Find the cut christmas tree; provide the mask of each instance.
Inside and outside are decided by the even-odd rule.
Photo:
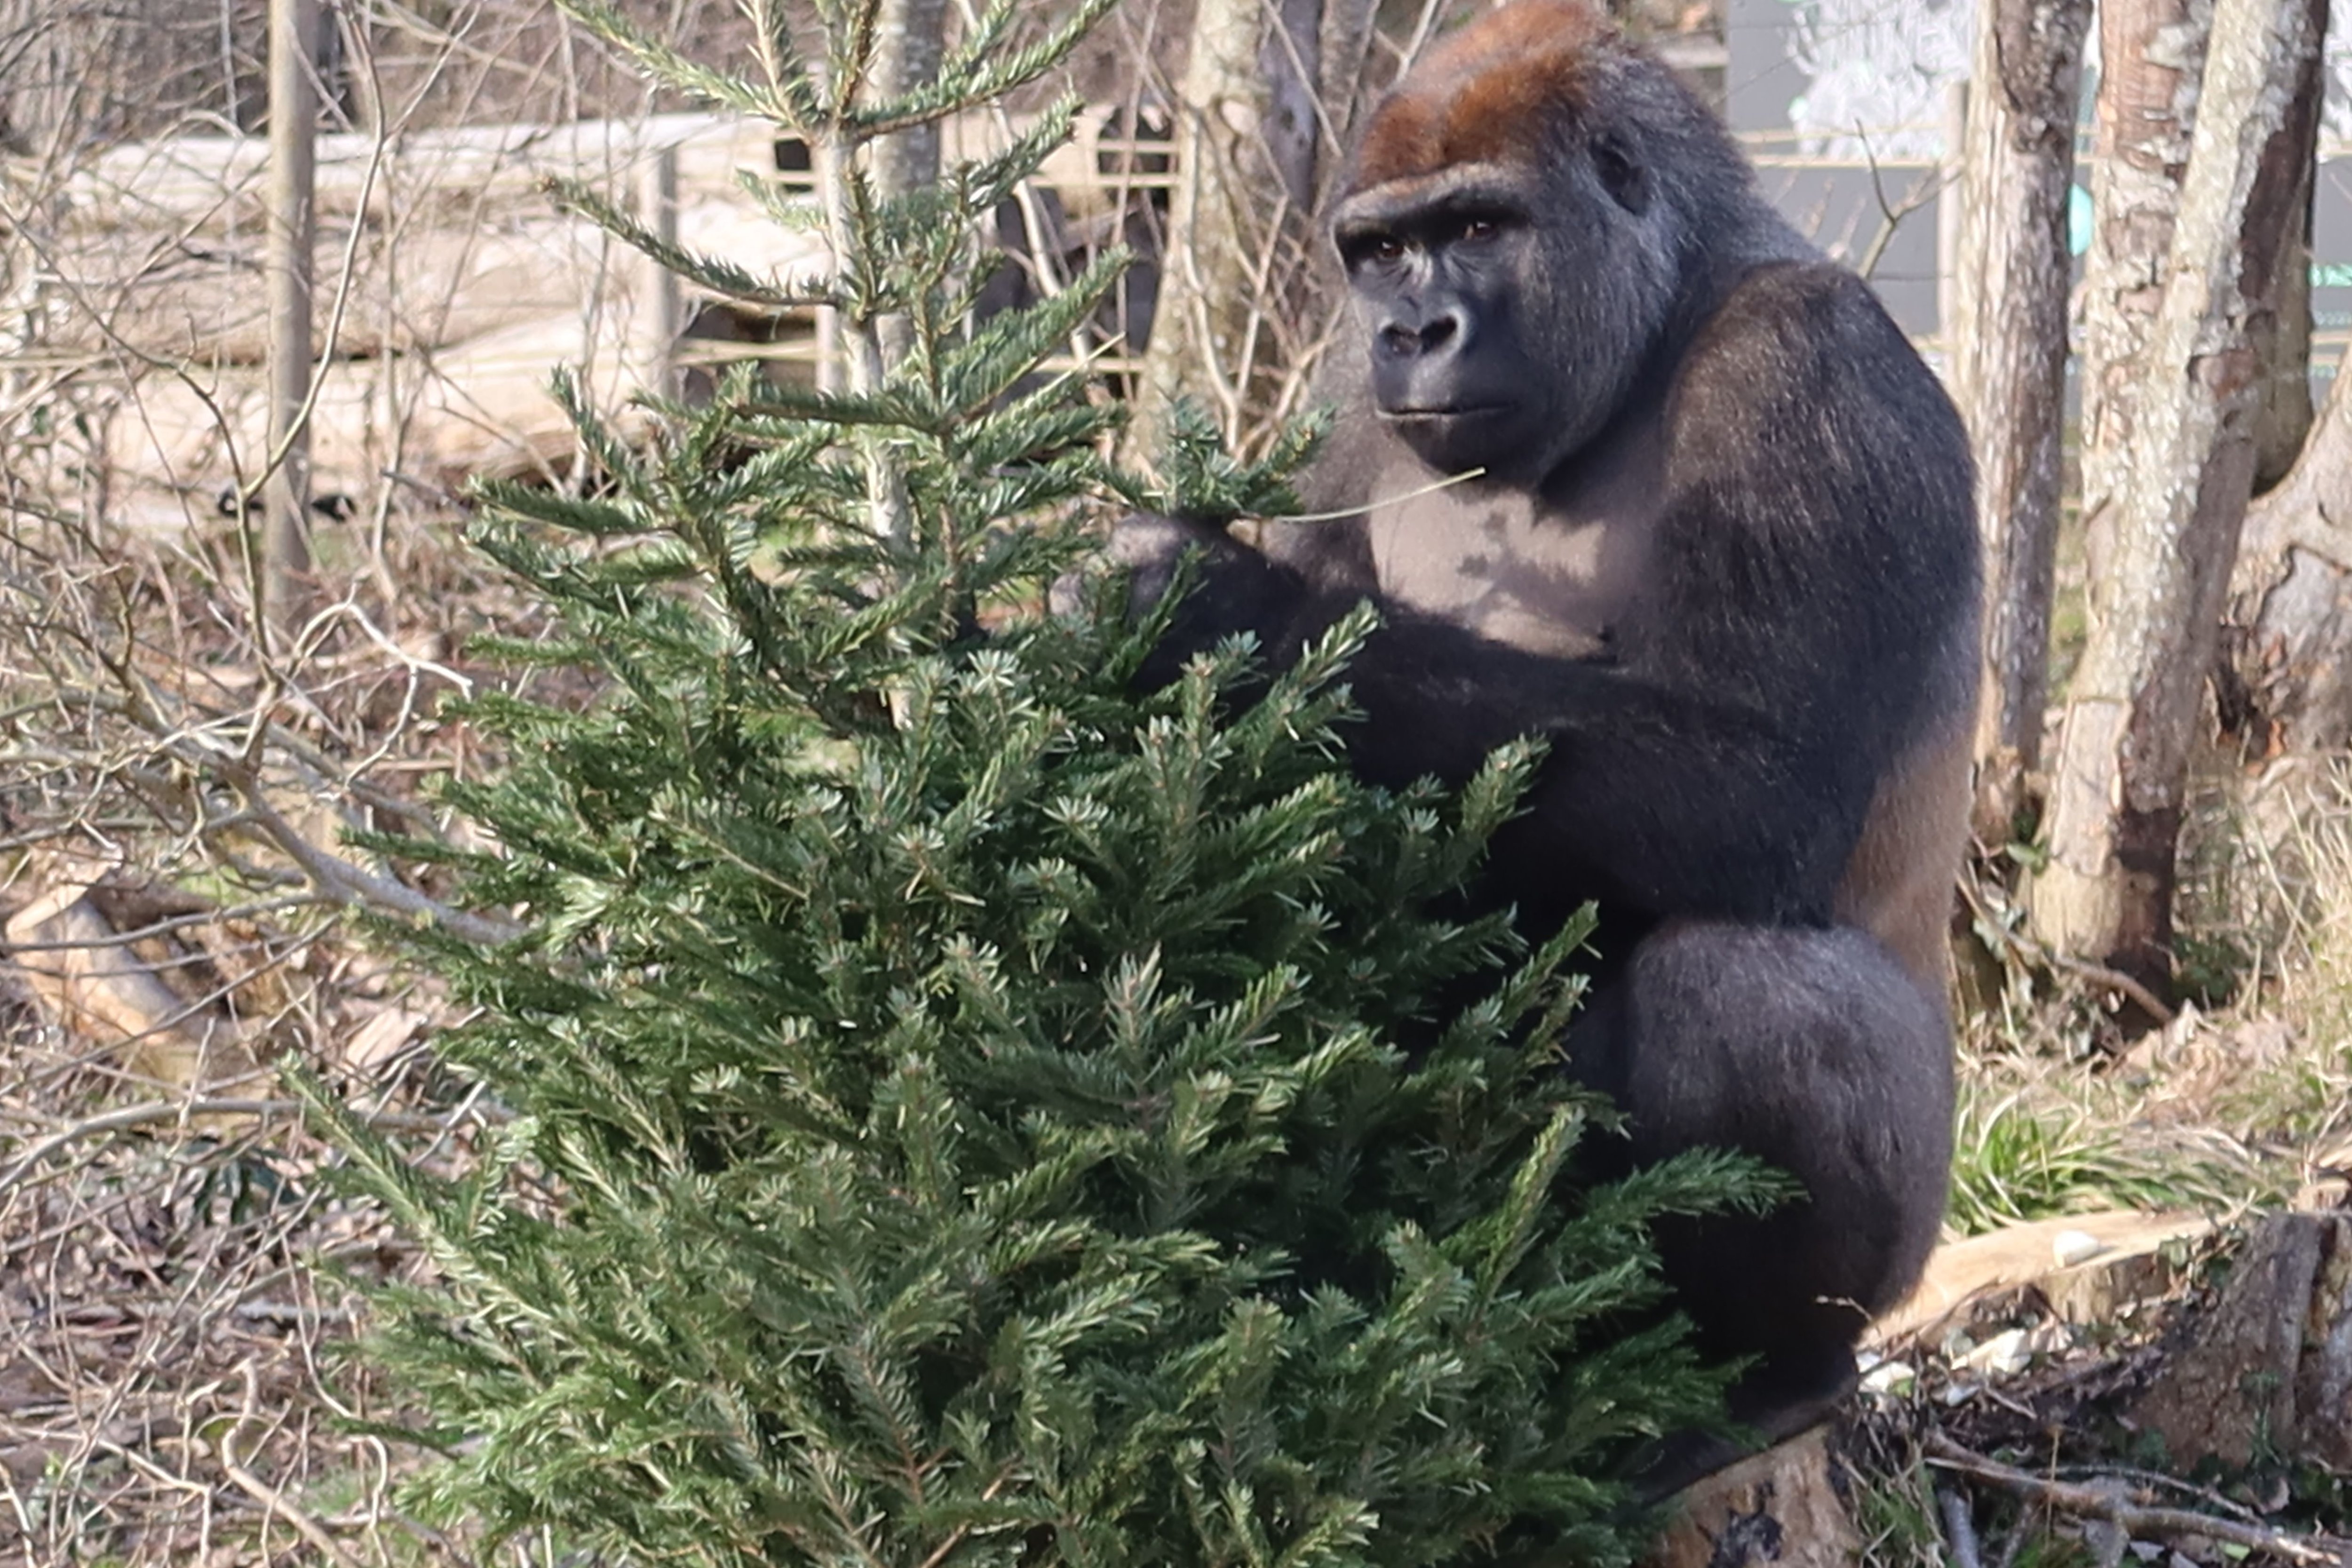
[[[766,44],[748,78],[687,60],[601,8],[572,8],[669,89],[773,121],[815,150],[819,200],[762,187],[780,221],[822,226],[838,265],[828,280],[766,279],[660,244],[583,190],[560,193],[715,295],[819,297],[840,323],[845,384],[822,393],[730,372],[705,404],[655,402],[656,440],[632,449],[570,395],[597,484],[584,496],[484,486],[479,542],[548,599],[562,635],[497,649],[510,665],[583,671],[582,704],[488,694],[465,711],[504,746],[503,771],[447,793],[498,848],[454,866],[470,901],[520,925],[497,946],[395,932],[478,1012],[441,1053],[513,1118],[462,1178],[430,1177],[310,1082],[361,1188],[423,1244],[430,1278],[373,1291],[373,1342],[432,1451],[411,1499],[435,1517],[618,1563],[1178,1565],[1623,1561],[1646,1523],[1616,1478],[1647,1438],[1713,1418],[1723,1378],[1696,1361],[1665,1308],[1644,1227],[1657,1216],[1764,1202],[1771,1184],[1730,1157],[1695,1156],[1601,1184],[1577,1168],[1609,1117],[1560,1070],[1579,929],[1530,948],[1501,916],[1447,914],[1540,757],[1514,746],[1461,792],[1371,790],[1346,769],[1347,659],[1370,626],[1362,611],[1280,672],[1230,643],[1155,693],[1132,681],[1165,615],[1130,625],[1117,577],[1087,578],[1085,521],[1108,506],[1279,507],[1281,466],[1234,463],[1187,423],[1149,484],[1100,457],[1118,413],[1073,374],[1042,374],[1114,279],[1109,258],[1052,299],[975,324],[971,235],[1067,129],[1066,103],[1000,156],[886,197],[861,156],[878,135],[989,103],[1052,68],[1108,5],[1084,0],[1050,21],[1009,0],[971,19],[931,84],[894,100],[872,89],[875,3],[826,0],[828,58],[803,59],[773,5],[752,5]],[[1040,609],[1055,581],[1084,584],[1066,614]]]

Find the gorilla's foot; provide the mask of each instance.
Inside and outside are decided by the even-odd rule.
[[[1751,1385],[1735,1389],[1732,1398],[1733,1434],[1686,1428],[1662,1437],[1636,1458],[1627,1476],[1639,1506],[1659,1503],[1719,1471],[1786,1441],[1830,1419],[1860,1381],[1849,1356],[1842,1373],[1815,1383],[1807,1391],[1774,1393]]]

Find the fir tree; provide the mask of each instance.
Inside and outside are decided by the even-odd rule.
[[[1461,793],[1371,791],[1351,779],[1336,737],[1363,612],[1271,679],[1236,643],[1148,699],[1129,685],[1158,626],[1129,626],[1115,584],[1074,616],[1028,610],[1086,549],[1073,519],[1105,496],[1202,510],[1280,503],[1279,465],[1237,465],[1186,422],[1156,495],[1097,456],[1116,412],[1037,368],[1094,309],[1118,264],[1108,258],[1055,300],[971,327],[973,226],[1067,131],[1066,103],[999,157],[952,170],[937,188],[884,203],[858,174],[857,149],[888,130],[984,103],[1051,67],[1109,2],[1081,0],[1037,42],[1014,43],[1016,0],[981,15],[932,86],[895,103],[867,99],[875,0],[821,0],[831,58],[802,61],[771,5],[755,80],[707,70],[588,3],[574,12],[671,88],[776,121],[815,149],[821,202],[751,182],[779,221],[822,224],[839,266],[823,284],[769,279],[659,244],[581,189],[559,194],[709,290],[771,303],[818,296],[839,312],[851,374],[838,395],[791,390],[733,373],[704,406],[661,403],[651,448],[626,447],[559,381],[605,489],[590,499],[485,485],[479,542],[558,611],[561,638],[500,649],[511,663],[593,670],[603,695],[583,709],[491,694],[466,710],[508,748],[501,774],[447,793],[500,847],[456,862],[476,903],[516,914],[525,933],[495,949],[401,933],[480,1013],[442,1048],[514,1115],[463,1180],[426,1177],[309,1082],[363,1188],[425,1245],[434,1283],[376,1289],[373,1353],[394,1372],[433,1450],[410,1500],[433,1514],[654,1563],[1275,1565],[1622,1559],[1638,1540],[1612,1473],[1645,1436],[1711,1415],[1721,1387],[1664,1319],[1645,1223],[1765,1194],[1736,1161],[1696,1158],[1599,1187],[1575,1180],[1569,1156],[1605,1117],[1559,1068],[1578,929],[1530,952],[1504,919],[1444,915],[1538,761],[1510,747]],[[903,356],[884,363],[883,317],[905,321]]]

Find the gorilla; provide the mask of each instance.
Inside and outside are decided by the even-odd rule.
[[[1498,836],[1474,896],[1543,936],[1590,900],[1601,910],[1593,993],[1565,1045],[1570,1068],[1624,1111],[1633,1163],[1702,1145],[1745,1149],[1797,1177],[1806,1194],[1767,1217],[1680,1223],[1659,1237],[1668,1279],[1707,1353],[1748,1359],[1731,1414],[1767,1441],[1801,1430],[1851,1390],[1858,1334],[1915,1283],[1939,1230],[1949,1168],[1953,1095],[1945,941],[1964,823],[1977,663],[1979,572],[1965,432],[1941,387],[1861,279],[1832,263],[1769,208],[1727,132],[1667,68],[1580,0],[1514,0],[1440,43],[1370,115],[1331,224],[1359,325],[1324,390],[1341,416],[1301,489],[1311,520],[1265,523],[1254,546],[1192,521],[1130,516],[1110,541],[1139,606],[1158,602],[1184,555],[1199,573],[1145,679],[1167,680],[1192,651],[1246,630],[1277,666],[1367,597],[1384,618],[1349,677],[1364,716],[1348,736],[1352,767],[1375,784],[1465,780],[1499,742],[1541,736],[1549,751],[1521,816]],[[1653,1469],[1660,1493],[1735,1455],[1689,1436]]]

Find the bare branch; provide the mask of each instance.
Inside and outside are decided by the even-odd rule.
[[[1928,1462],[1937,1468],[1997,1485],[2063,1512],[2105,1521],[2135,1536],[2172,1540],[2199,1535],[2294,1564],[2342,1564],[2347,1560],[2343,1547],[2203,1512],[2138,1503],[2104,1489],[2046,1478],[1990,1460],[1939,1433],[1927,1436]]]

